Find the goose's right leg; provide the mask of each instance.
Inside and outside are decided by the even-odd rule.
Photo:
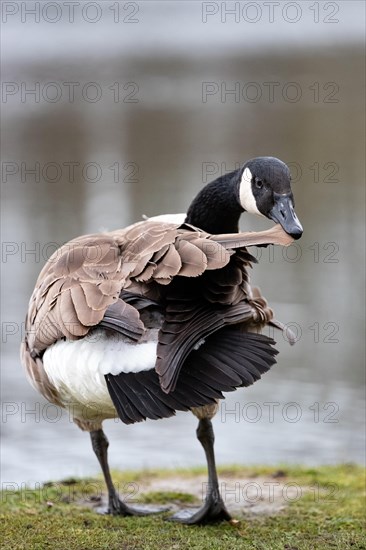
[[[214,447],[214,433],[211,420],[217,411],[219,405],[215,404],[201,407],[196,407],[191,409],[193,413],[199,420],[198,427],[196,433],[199,440],[205,452],[208,469],[208,482],[207,486],[208,490],[204,504],[197,512],[191,514],[190,510],[181,510],[168,519],[191,525],[196,524],[216,523],[226,520],[234,523],[225,505],[219,490],[219,485],[215,462]]]

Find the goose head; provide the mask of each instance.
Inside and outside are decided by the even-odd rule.
[[[285,231],[295,239],[299,239],[303,233],[303,229],[294,209],[294,200],[291,188],[291,178],[289,169],[285,163],[275,157],[257,157],[248,161],[239,169],[220,177],[206,185],[198,194],[189,207],[185,221],[210,233],[230,233],[239,231],[239,218],[243,212],[260,215],[280,224]]]
[[[290,171],[287,165],[279,159],[272,157],[258,157],[247,161],[241,170],[238,188],[239,200],[242,207],[247,212],[263,216],[280,224],[284,230],[295,239],[299,239],[302,235],[303,229],[294,209],[294,199],[291,187],[291,178]]]

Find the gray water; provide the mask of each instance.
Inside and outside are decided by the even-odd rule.
[[[289,163],[293,174],[296,209],[305,231],[302,239],[284,253],[279,248],[257,250],[259,265],[253,266],[252,283],[259,285],[279,318],[298,333],[298,343],[291,348],[280,333],[276,335],[280,352],[277,366],[253,387],[230,394],[215,419],[217,461],[221,464],[286,463],[317,464],[364,461],[364,334],[363,309],[364,263],[364,151],[363,52],[360,43],[360,3],[349,3],[348,11],[341,1],[338,25],[312,24],[309,16],[293,26],[281,20],[273,27],[265,23],[202,23],[195,7],[179,8],[176,21],[170,4],[155,3],[161,18],[140,2],[141,24],[117,30],[110,23],[91,29],[83,22],[70,28],[64,23],[49,28],[43,22],[35,35],[33,25],[11,23],[5,30],[4,81],[20,86],[3,104],[2,253],[2,481],[29,483],[100,472],[87,435],[73,425],[66,413],[48,405],[28,384],[17,356],[27,304],[39,271],[56,246],[80,234],[121,227],[145,215],[185,211],[192,197],[205,183],[256,155],[275,155]],[[204,464],[203,453],[195,438],[196,419],[182,412],[172,419],[129,426],[113,420],[104,424],[110,440],[110,463],[115,469]],[[243,215],[242,229],[265,229],[271,223]],[[22,102],[21,85],[34,86],[39,83],[39,102],[29,95]],[[64,82],[77,82],[74,101],[70,101]],[[96,91],[103,93],[97,103],[84,98]],[[39,163],[39,177],[26,171]],[[61,89],[59,101],[44,100],[49,97]],[[79,91],[90,82],[98,84],[84,90],[85,96]],[[116,81],[119,85],[120,101],[116,101]],[[74,161],[74,178],[69,172]]]

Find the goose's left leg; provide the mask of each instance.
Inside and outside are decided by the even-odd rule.
[[[108,439],[101,428],[96,430],[91,431],[90,434],[92,445],[94,451],[102,469],[108,491],[108,506],[107,513],[114,515],[129,516],[140,516],[162,512],[167,510],[169,508],[165,507],[153,508],[149,506],[130,507],[121,501],[115,488],[111,477],[108,462],[107,451],[109,444]]]
[[[226,508],[220,493],[214,453],[214,434],[211,420],[216,413],[218,408],[217,404],[213,405],[208,405],[192,409],[193,414],[200,420],[196,431],[197,437],[204,449],[206,457],[208,469],[208,477],[207,492],[205,502],[201,508],[196,512],[192,514],[191,510],[183,510],[174,515],[169,519],[187,524],[201,524],[214,523],[232,519]]]

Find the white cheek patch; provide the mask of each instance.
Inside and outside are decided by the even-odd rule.
[[[263,215],[258,209],[256,203],[255,198],[252,191],[252,184],[251,182],[252,178],[252,174],[249,168],[245,168],[244,172],[243,172],[240,184],[239,194],[240,198],[240,202],[242,206],[247,212],[258,215],[263,216]]]

